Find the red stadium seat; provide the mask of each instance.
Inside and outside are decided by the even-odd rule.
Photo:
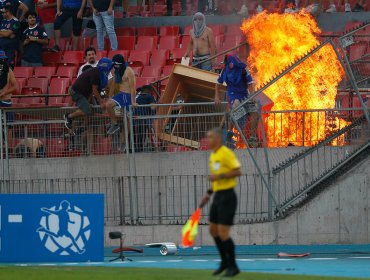
[[[186,51],[186,49],[184,48],[180,48],[176,49],[173,49],[171,52],[172,54],[170,59],[168,60],[167,61],[166,65],[171,65],[175,63],[181,63],[182,58],[184,55]]]
[[[163,67],[162,76],[168,76],[172,73],[173,65],[167,65]]]
[[[165,49],[161,49],[163,50],[156,50],[152,52],[151,63],[152,66],[158,66],[163,67],[165,64],[166,66],[166,61],[169,59],[170,55],[170,54],[169,50]]]
[[[54,66],[60,63],[62,63],[63,59],[62,52],[56,52],[58,53],[52,52],[43,52],[42,54],[43,64],[46,66]]]
[[[49,95],[50,94],[54,95],[57,94],[67,94],[67,90],[70,84],[70,79],[68,78],[53,78],[50,83]]]
[[[238,45],[242,42],[244,41],[242,36],[236,35],[226,35],[224,38],[224,43],[223,47],[226,49],[229,49]]]
[[[44,98],[38,97],[21,97],[23,98],[19,98],[17,104],[21,107],[41,107],[45,105]]]
[[[44,66],[42,67],[35,67],[34,72],[34,76],[32,77],[45,77],[49,79],[54,75],[56,71],[56,67],[54,66]]]
[[[117,36],[118,45],[118,49],[123,50],[134,50],[135,48],[136,41],[136,37],[134,36]]]
[[[132,69],[136,77],[140,77],[142,72],[143,67],[141,66],[130,66]]]
[[[105,50],[103,51],[96,51],[96,56],[97,60],[99,60],[104,57],[107,57],[107,53],[109,53]]]
[[[116,35],[119,36],[135,36],[136,34],[136,28],[134,27],[116,27],[115,32],[116,30]]]
[[[166,14],[167,10],[167,6],[166,5],[162,5],[156,4],[154,6],[154,16],[164,16]]]
[[[78,50],[83,51],[92,45],[92,38],[90,37],[80,37],[78,48]]]
[[[59,96],[61,97],[48,97],[48,106],[55,107],[63,107],[67,105],[64,101],[64,96]]]
[[[166,49],[171,50],[177,48],[179,48],[179,37],[177,36],[164,36],[160,38],[159,47],[159,49]]]
[[[66,152],[68,149],[68,142],[66,138],[52,138],[46,140],[46,151],[47,157],[61,157],[66,156]]]
[[[130,51],[128,50],[116,50],[114,51],[110,51],[108,55],[109,58],[112,59],[114,55],[119,54],[121,54],[125,59],[127,61],[129,57]]]
[[[350,61],[356,60],[361,58],[365,53],[368,46],[367,44],[353,44],[355,45],[351,45],[349,51],[349,55]]]
[[[31,89],[32,87],[35,91],[35,89],[40,89],[41,94],[47,94],[48,90],[49,79],[47,78],[33,78],[33,77],[28,79],[26,87],[23,88],[24,91],[27,88]],[[23,95],[23,90],[22,93]],[[30,93],[29,91],[28,93]]]
[[[216,35],[218,36],[214,36],[215,42],[216,49],[217,48],[221,48],[223,46],[224,36],[225,35]]]
[[[13,94],[17,95],[15,94],[21,94],[22,88],[26,85],[27,81],[27,78],[16,78],[17,86],[17,91]]]
[[[160,29],[160,36],[178,36],[179,34],[180,29],[179,26],[161,26]]]
[[[157,27],[153,27],[155,26],[151,27],[139,27],[137,30],[137,35],[140,36],[156,36],[158,35],[157,31]]]
[[[217,35],[221,35],[225,34],[225,26],[220,24],[216,25],[210,25],[208,26],[213,32],[215,36]]]
[[[33,75],[33,71],[34,71],[33,67],[15,67],[13,71],[16,78],[29,78]]]
[[[136,48],[138,50],[152,50],[157,49],[158,41],[158,37],[156,36],[139,36]]]
[[[59,47],[61,51],[64,51],[69,50],[71,43],[71,37],[64,37],[60,39],[60,42]],[[54,47],[55,43],[54,37],[53,39],[52,37],[49,41],[49,46],[50,48]]]
[[[140,76],[145,77],[155,77],[157,80],[160,76],[162,71],[162,67],[160,66],[146,66],[143,68],[142,75]]]
[[[58,68],[55,76],[62,77],[67,77],[71,79],[72,81],[72,78],[76,77],[77,73],[77,67],[73,66],[59,66]]]
[[[150,57],[150,53],[149,51],[145,51],[133,50],[130,54],[130,58],[129,60],[130,66],[144,66],[149,65]]]
[[[147,85],[155,81],[155,78],[153,77],[140,77],[136,78],[136,86],[137,88],[141,87],[145,85]]]
[[[82,64],[84,60],[84,52],[80,51],[66,51],[64,54],[63,59],[63,63],[67,64],[78,65]]]
[[[107,155],[112,154],[112,138],[110,137],[105,137],[97,136],[95,142],[94,142],[92,151],[94,155]]]
[[[191,28],[192,30],[192,25],[187,25],[189,26],[186,26],[184,30],[183,35],[185,35],[189,36],[190,34]]]
[[[227,35],[241,35],[243,34],[240,28],[240,25],[230,25],[228,26],[227,27]]]
[[[188,47],[190,40],[191,39],[189,35],[185,35],[182,37],[181,44],[181,48],[186,49]]]

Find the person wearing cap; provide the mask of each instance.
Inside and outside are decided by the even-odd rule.
[[[15,51],[18,49],[19,43],[20,23],[18,19],[13,15],[11,6],[5,6],[3,14],[3,19],[0,23],[0,47],[5,53],[8,59],[8,63],[12,68],[15,63]]]
[[[107,101],[106,106],[107,111],[111,120],[111,123],[108,128],[107,134],[110,135],[117,133],[120,129],[117,118],[114,108],[117,107],[121,109],[125,108],[128,112],[130,105],[136,106],[136,80],[135,75],[133,69],[129,67],[123,56],[119,54],[115,54],[112,59],[114,71],[114,81],[111,85],[109,92],[111,98]],[[115,87],[120,92],[112,97],[112,96],[115,91]]]
[[[79,108],[74,112],[65,114],[64,117],[65,125],[67,129],[72,130],[73,126],[73,119],[83,116],[90,115],[92,114],[92,109],[89,101],[94,96],[99,104],[101,105],[102,109],[106,109],[106,104],[103,99],[100,95],[100,92],[105,89],[108,85],[108,77],[110,72],[112,68],[112,62],[109,58],[103,57],[98,63],[97,67],[89,69],[82,73],[77,79],[74,84],[70,87],[68,91],[76,105]]]
[[[43,46],[48,44],[49,40],[45,30],[43,27],[38,25],[36,20],[38,15],[34,12],[27,12],[26,16],[29,27],[24,31],[22,36],[23,42],[23,48],[22,63],[21,61],[22,66],[34,67],[43,65],[42,56],[42,50]]]

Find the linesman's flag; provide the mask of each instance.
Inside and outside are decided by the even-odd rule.
[[[193,246],[196,236],[198,232],[198,227],[201,213],[201,209],[197,208],[185,225],[182,230],[182,246],[185,247],[189,247]]]

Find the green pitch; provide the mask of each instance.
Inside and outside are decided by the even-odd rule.
[[[195,279],[197,280],[222,279],[221,277],[211,277],[211,271],[206,270],[168,269],[129,268],[118,268],[96,267],[86,268],[88,267],[0,267],[0,279],[15,280],[73,280],[110,280],[116,279],[139,280],[161,280],[165,279],[176,280],[190,280]],[[261,280],[320,280],[318,279],[329,280],[338,279],[342,280],[355,278],[341,278],[313,276],[289,275],[264,274],[254,273],[242,273],[232,279]]]

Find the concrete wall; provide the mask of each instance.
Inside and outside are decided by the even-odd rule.
[[[369,212],[370,192],[370,156],[368,158],[340,177],[328,188],[317,197],[284,220],[266,223],[242,225],[236,225],[233,229],[233,236],[237,244],[247,245],[252,244],[339,244],[344,243],[351,244],[370,243],[370,216]],[[126,244],[140,244],[167,241],[179,243],[182,226],[125,226],[123,227],[106,227],[106,233],[115,230],[121,230],[127,234]],[[197,245],[204,245],[213,244],[205,226],[200,226],[199,235],[197,241]],[[106,237],[106,245],[116,245]]]

